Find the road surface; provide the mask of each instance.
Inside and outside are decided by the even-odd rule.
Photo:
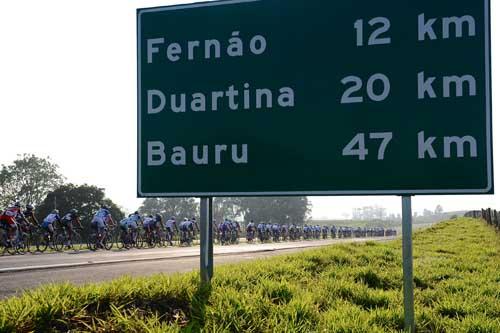
[[[124,275],[137,276],[145,276],[160,273],[167,273],[186,272],[199,269],[199,245],[187,248],[167,248],[136,250],[118,250],[93,252],[89,251],[56,253],[33,254],[0,257],[0,299],[22,293],[24,290],[34,288],[44,284],[58,282],[69,282],[80,284],[110,280]],[[214,246],[214,265],[233,263],[302,251],[306,249],[348,242],[363,242],[369,240],[375,240],[379,241],[393,239],[389,237],[383,238],[362,238],[308,241],[260,244],[243,244],[227,246]]]

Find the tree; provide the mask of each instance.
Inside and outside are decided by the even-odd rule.
[[[224,220],[224,218],[235,219],[241,216],[242,211],[240,206],[241,202],[241,198],[214,198],[213,203],[213,218],[219,222]]]
[[[443,214],[444,210],[442,206],[441,205],[437,205],[434,212],[436,214],[434,215],[439,215]]]
[[[66,214],[69,210],[74,208],[78,210],[82,221],[85,224],[89,224],[93,216],[101,206],[103,204],[110,206],[110,211],[116,222],[124,218],[124,213],[118,206],[105,196],[104,190],[95,186],[85,184],[80,186],[72,184],[66,184],[59,187],[55,190],[47,194],[45,199],[40,206],[36,208],[37,217],[40,221],[46,216],[55,208],[59,210],[61,214]]]
[[[310,204],[307,197],[255,197],[253,198],[240,198],[239,207],[240,205],[240,210],[246,222],[253,220],[257,223],[285,223],[303,224],[308,218],[311,210],[310,208]]]
[[[3,165],[0,174],[0,206],[6,207],[15,201],[19,201],[25,204],[30,204],[37,205],[41,203],[45,196],[63,183],[64,177],[59,173],[57,164],[51,162],[50,158],[40,158],[32,154],[23,154],[10,165]]]
[[[139,209],[140,214],[154,214],[158,213],[162,215],[166,218],[174,216],[178,219],[189,218],[193,217],[198,216],[199,206],[194,198],[148,198],[143,201],[143,203]]]
[[[424,217],[429,217],[433,216],[433,212],[427,209],[424,209],[423,214]]]

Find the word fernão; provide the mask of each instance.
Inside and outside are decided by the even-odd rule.
[[[267,45],[267,41],[264,36],[258,35],[251,38],[246,48],[243,41],[239,36],[240,31],[233,31],[226,46],[223,42],[216,39],[212,39],[203,41],[196,40],[192,41],[188,41],[182,44],[176,42],[168,43],[165,38],[154,38],[146,40],[147,50],[147,64],[153,64],[155,60],[162,59],[166,59],[171,62],[177,62],[183,60],[193,61],[201,58],[206,60],[213,59],[219,59],[224,55],[228,57],[240,57],[244,56],[246,52],[256,56],[261,55],[266,51]]]

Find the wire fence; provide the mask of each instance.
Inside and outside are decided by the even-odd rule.
[[[484,220],[490,225],[494,227],[498,230],[500,231],[500,212],[496,210],[489,208],[485,209],[481,209],[480,211],[471,211],[466,213],[464,217],[480,218]]]

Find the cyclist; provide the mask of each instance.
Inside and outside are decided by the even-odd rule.
[[[128,217],[125,218],[119,221],[118,225],[119,225],[121,231],[126,234],[128,231],[128,222],[129,218],[134,214],[129,214]]]
[[[131,231],[131,239],[133,243],[135,243],[137,238],[137,230],[140,222],[142,222],[142,218],[137,210],[134,213],[130,215],[127,219],[127,226]]]
[[[41,227],[47,232],[48,232],[51,237],[52,239],[54,235],[54,223],[56,222],[61,223],[61,219],[59,215],[59,211],[55,208],[50,214],[46,216],[42,223]]]
[[[173,215],[172,217],[165,222],[165,226],[166,232],[168,236],[169,242],[170,245],[173,246],[172,240],[174,236],[174,229],[176,234],[178,231],[178,230],[175,218]]]
[[[163,219],[161,215],[159,214],[155,214],[153,223],[153,227],[157,234],[160,235],[160,231],[162,230],[163,226]]]
[[[108,222],[109,223],[113,224],[114,222],[107,206],[108,205],[103,204],[99,210],[95,214],[91,222],[91,228],[97,232],[97,242],[100,247],[104,247],[103,241],[106,234],[105,233]]]
[[[200,230],[196,219],[195,217],[192,217],[191,222],[193,230],[193,237],[194,239],[197,232],[198,234]]]
[[[10,207],[6,210],[0,216],[0,225],[2,229],[6,230],[8,240],[11,241],[15,238],[18,228],[16,220],[19,218],[23,218],[24,216],[21,210],[21,205],[19,202],[15,202],[13,206]]]
[[[257,226],[257,231],[259,239],[262,241],[264,240],[265,226],[265,224],[261,223],[260,222]]]
[[[153,215],[148,215],[150,216],[145,217],[143,221],[143,225],[146,235],[147,238],[149,239],[151,236],[153,229],[154,220]]]
[[[27,221],[34,225],[39,226],[40,223],[39,222],[36,217],[34,213],[34,208],[31,204],[27,204],[26,207],[25,211],[23,213]]]
[[[180,223],[179,228],[181,232],[181,243],[186,243],[190,244],[191,240],[192,233],[194,229],[192,221],[187,218],[183,218],[185,219]]]
[[[274,243],[279,241],[280,233],[280,225],[276,223],[275,222],[272,226],[272,235]]]
[[[281,224],[281,236],[284,242],[285,240],[286,242],[288,235],[288,225],[286,224]]]
[[[76,209],[72,209],[61,219],[61,223],[66,233],[67,237],[67,241],[65,245],[68,248],[70,248],[72,243],[72,238],[73,234],[74,224],[76,224],[78,229],[83,229],[83,228],[78,215],[78,211]]]
[[[222,224],[222,239],[224,243],[227,243],[231,241],[231,235],[233,228],[233,226],[231,222],[228,218],[225,218],[223,223]]]
[[[335,225],[333,225],[330,230],[332,239],[336,238],[337,230],[337,229]]]
[[[239,241],[239,236],[241,232],[241,230],[239,222],[235,221],[230,221],[233,232],[233,240],[231,241],[235,242]]]
[[[253,220],[251,220],[247,225],[246,229],[247,239],[248,241],[252,241],[255,235],[255,225]]]

